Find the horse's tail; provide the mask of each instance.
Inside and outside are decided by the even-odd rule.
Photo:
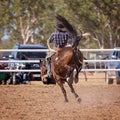
[[[74,26],[71,25],[63,16],[59,15],[58,16],[57,14],[56,19],[61,22],[68,31],[72,36],[73,40],[74,40],[73,43],[72,47],[73,49],[77,49],[77,45],[78,46],[80,41],[82,37],[82,33],[80,30],[80,34],[81,33],[78,37],[77,32]]]
[[[82,32],[80,30],[81,33],[78,37],[77,35],[73,42],[72,48],[75,50],[77,50],[77,46],[78,46],[80,41],[82,37]]]

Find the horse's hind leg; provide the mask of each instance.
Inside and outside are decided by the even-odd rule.
[[[58,84],[60,87],[64,96],[65,100],[65,102],[68,102],[68,100],[65,88],[64,87],[62,82],[59,82]]]
[[[68,82],[69,88],[70,86],[71,91],[75,96],[76,99],[77,97],[77,101],[80,102],[81,100],[78,95],[75,91],[72,84]]]

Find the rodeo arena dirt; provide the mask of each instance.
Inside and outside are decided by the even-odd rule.
[[[65,89],[66,89],[69,101],[70,102],[66,103],[65,104],[63,95],[58,85],[45,85],[40,81],[32,81],[31,84],[13,85],[0,85],[0,120],[120,120],[120,86],[115,84],[115,83],[110,85],[106,84],[105,81],[105,77],[104,73],[99,72],[101,73],[95,73],[87,75],[88,79],[86,82],[82,73],[80,73],[79,77],[79,81],[77,84],[73,84],[76,91],[79,95],[81,99],[81,103],[78,103],[70,91],[66,83],[65,85]]]

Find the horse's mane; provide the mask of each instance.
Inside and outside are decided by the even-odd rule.
[[[79,42],[82,36],[82,32],[80,36],[77,35],[77,32],[74,26],[73,26],[62,16],[57,14],[56,17],[56,19],[64,25],[64,26],[72,36],[74,41],[73,42],[73,46],[72,44],[73,49],[77,49],[77,47],[79,44]]]

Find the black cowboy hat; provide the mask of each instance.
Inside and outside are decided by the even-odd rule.
[[[62,29],[64,28],[64,25],[61,23],[57,23],[57,28]]]
[[[56,27],[58,31],[66,31],[66,30],[65,26],[61,23],[57,23]]]

